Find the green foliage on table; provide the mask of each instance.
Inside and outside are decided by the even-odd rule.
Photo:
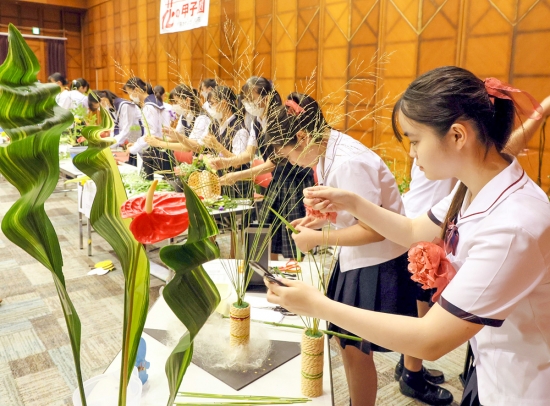
[[[83,130],[83,135],[88,141],[88,148],[73,159],[74,165],[93,180],[97,186],[97,190],[90,214],[90,221],[96,232],[104,238],[113,248],[119,259],[125,278],[124,319],[122,349],[122,360],[120,382],[119,405],[124,406],[126,402],[126,388],[134,366],[140,339],[146,319],[149,301],[149,261],[142,245],[136,241],[129,229],[131,219],[121,219],[120,208],[127,199],[126,192],[116,162],[109,147],[116,141],[112,138],[100,138],[101,133],[112,128],[113,124],[110,114],[104,109],[100,108],[102,126],[86,126]]]
[[[193,340],[220,302],[220,296],[215,285],[203,268],[202,264],[220,257],[219,248],[210,239],[219,233],[215,222],[202,202],[189,186],[184,182],[183,184],[189,218],[188,238],[185,244],[165,246],[160,251],[160,257],[163,262],[176,273],[174,279],[167,284],[163,291],[163,295],[168,305],[179,319],[187,328],[188,332],[180,340],[178,344],[169,357],[165,368],[168,379],[170,392],[170,398],[167,404],[172,406],[180,385],[191,359],[193,351]]]
[[[231,209],[238,207],[238,201],[228,196],[224,195],[217,198],[208,199],[204,199],[204,203],[206,207],[213,210],[217,210],[221,211]]]
[[[121,175],[123,184],[130,197],[134,195],[145,193],[149,190],[152,182],[145,179],[136,172],[130,173],[125,173]],[[165,180],[163,179],[158,182],[156,189],[157,192],[167,192],[174,191],[174,187]]]
[[[62,271],[63,261],[58,237],[44,209],[44,203],[54,190],[59,178],[59,158],[58,154],[60,135],[73,121],[72,113],[56,105],[55,96],[60,90],[56,84],[41,84],[37,82],[37,73],[40,69],[38,61],[17,29],[10,23],[8,36],[9,44],[7,59],[0,67],[0,106],[0,125],[12,141],[9,145],[0,147],[0,171],[5,178],[18,189],[21,196],[8,211],[2,221],[2,230],[8,239],[21,248],[51,271],[61,304],[69,335],[80,393],[84,394],[80,362],[81,322],[67,293],[64,277]]]
[[[188,181],[189,177],[193,172],[200,171],[208,171],[213,173],[217,172],[209,166],[206,160],[198,157],[194,157],[191,164],[186,163],[182,163],[179,165],[180,169],[180,177],[186,182]]]

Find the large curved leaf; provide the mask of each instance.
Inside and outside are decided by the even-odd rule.
[[[80,392],[83,398],[83,388],[80,361],[81,324],[75,309],[67,294],[64,277],[62,271],[63,261],[57,235],[44,209],[44,203],[54,190],[59,179],[59,141],[61,133],[73,122],[72,113],[56,105],[55,96],[61,89],[55,84],[38,84],[36,75],[40,68],[37,58],[32,52],[17,29],[9,24],[9,48],[6,60],[0,67],[0,125],[12,141],[9,145],[0,147],[0,171],[7,180],[17,188],[21,196],[8,211],[2,221],[2,230],[9,239],[32,256],[51,271],[62,307],[69,334]]]
[[[121,375],[120,380],[119,405],[124,406],[126,402],[126,389],[136,358],[137,352],[147,313],[149,300],[149,261],[142,245],[135,240],[129,229],[130,219],[125,220],[121,217],[120,208],[127,199],[121,177],[109,146],[116,141],[111,138],[101,138],[100,134],[106,130],[112,128],[113,123],[110,114],[101,108],[101,118],[102,126],[88,126],[83,129],[82,134],[88,141],[88,148],[73,159],[75,166],[87,175],[95,182],[97,190],[90,214],[90,221],[96,232],[104,238],[114,249],[120,261],[125,278],[125,293]]]
[[[189,218],[188,240],[182,245],[172,245],[161,248],[160,257],[165,264],[175,271],[176,275],[172,281],[168,283],[163,291],[163,295],[168,305],[183,324],[187,327],[188,331],[182,338],[169,357],[165,368],[169,383],[170,395],[168,406],[173,404],[183,377],[192,357],[193,347],[192,343],[199,331],[219,304],[220,298],[217,288],[201,265],[220,256],[218,247],[209,238],[218,234],[217,226],[203,203],[188,185],[184,183],[184,190]]]

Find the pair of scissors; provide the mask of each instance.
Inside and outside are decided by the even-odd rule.
[[[279,271],[285,273],[299,273],[301,272],[301,268],[299,263],[295,260],[291,259],[283,266],[278,268]]]
[[[284,316],[294,316],[297,314],[292,313],[288,310],[280,306],[277,306],[273,307],[257,307],[258,309],[269,310],[275,311],[280,313]]]

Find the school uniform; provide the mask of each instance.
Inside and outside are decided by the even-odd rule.
[[[170,127],[172,126],[172,122],[176,121],[178,119],[177,115],[173,109],[171,104],[167,103],[163,103],[164,109],[162,114],[163,122],[162,120],[162,125],[166,127]]]
[[[458,272],[443,292],[438,302],[444,309],[459,318],[485,326],[469,341],[475,357],[475,364],[464,400],[470,402],[477,390],[480,403],[486,406],[497,405],[522,405],[537,406],[548,405],[550,401],[550,207],[547,195],[529,178],[515,158],[511,164],[485,185],[472,202],[468,192],[460,211],[446,238],[450,248],[449,259]],[[432,208],[428,215],[437,225],[444,221],[452,199],[451,195]],[[477,389],[471,380],[475,378],[477,373]]]
[[[426,213],[435,205],[451,193],[458,179],[454,178],[434,181],[427,179],[424,173],[416,164],[416,158],[411,169],[411,180],[409,190],[402,197],[406,216],[410,218],[415,218]],[[431,303],[431,299],[436,290],[434,289],[423,289],[421,285],[417,283],[416,296],[419,301]]]
[[[267,224],[271,224],[272,231],[271,238],[271,252],[280,254],[286,258],[295,258],[297,254],[297,249],[290,232],[268,208],[271,207],[289,221],[305,217],[306,213],[303,201],[303,189],[314,185],[313,173],[311,169],[292,165],[286,160],[276,161],[276,166],[272,174],[272,179],[264,196],[259,222],[263,221]],[[267,126],[267,119],[255,118],[250,129],[258,141],[260,154],[265,162],[270,158],[270,152],[264,136],[264,131]]]
[[[336,301],[364,309],[388,313],[412,316],[417,316],[415,292],[415,286],[407,269],[407,249],[389,240],[385,240],[360,246],[344,246],[340,248],[338,262],[329,282],[327,296]],[[350,191],[388,210],[404,215],[404,207],[393,175],[380,157],[361,143],[349,136],[331,129],[325,156],[320,158],[316,168],[319,184]],[[343,229],[358,224],[358,220],[346,211],[338,211],[335,223],[336,229]],[[348,345],[355,346],[367,354],[371,351],[389,351],[381,347],[365,341],[361,342],[340,339],[343,348]],[[346,334],[351,334],[332,323],[328,329]]]
[[[257,147],[257,142],[255,136],[251,135],[244,125],[244,120],[239,116],[233,115],[222,123],[213,123],[211,126],[211,131],[215,136],[218,142],[235,155],[238,155],[246,151],[249,146]],[[233,186],[223,186],[222,193],[233,198],[253,198],[253,189],[251,180],[237,181]],[[242,171],[250,168],[250,163],[246,163],[238,167],[234,167],[229,170],[233,171]],[[223,171],[220,171],[220,175],[223,175]]]
[[[199,145],[203,145],[203,140],[205,136],[209,134],[209,129],[212,123],[212,121],[207,114],[199,114],[192,122],[192,128],[188,128],[184,126],[183,121],[190,123],[188,119],[184,120],[183,116],[178,124],[175,130],[186,135],[189,139],[197,141]],[[187,128],[183,131],[182,132],[182,128]]]
[[[435,181],[427,179],[424,173],[416,164],[415,158],[411,170],[411,180],[408,192],[402,195],[406,216],[410,218],[415,218],[426,213],[435,205],[451,193],[457,181],[456,178]]]
[[[58,105],[68,110],[72,109],[72,101],[71,94],[69,90],[64,89],[58,94],[57,94],[55,99]]]
[[[154,171],[171,171],[175,162],[172,153],[163,149],[148,146],[143,135],[135,142],[133,146],[129,148],[130,153],[134,154],[139,153],[143,159],[143,169],[146,180],[154,180]],[[162,139],[164,135],[162,131],[164,106],[162,101],[158,100],[154,95],[149,95],[144,101],[142,112],[144,120],[144,126],[148,127],[150,135]]]
[[[110,147],[114,148],[125,145],[126,142],[130,142],[135,143],[139,137],[143,136],[144,132],[144,128],[142,122],[141,112],[138,106],[128,100],[121,98],[116,98],[113,102],[113,109],[109,109],[109,113],[113,119],[114,127],[111,133],[111,135],[117,142]],[[130,153],[128,163],[136,167],[137,163],[136,154]]]
[[[85,108],[87,111],[88,107],[88,99],[87,95],[84,94],[77,90],[70,90],[69,92],[69,96],[71,100],[71,105],[70,110],[75,109],[81,106]],[[85,117],[80,117],[83,118]]]

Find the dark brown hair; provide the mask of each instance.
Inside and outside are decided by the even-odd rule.
[[[195,116],[201,113],[200,100],[196,91],[196,90],[185,84],[179,84],[171,91],[169,95],[169,99],[172,103],[176,102],[175,98],[177,97],[181,99],[190,99],[190,109]]]
[[[515,108],[512,101],[496,98],[492,99],[487,92],[483,81],[467,70],[453,66],[446,66],[434,69],[422,75],[412,82],[394,107],[392,117],[392,125],[394,133],[397,139],[402,141],[403,137],[398,126],[398,113],[400,112],[410,119],[431,128],[436,134],[442,138],[447,134],[453,124],[459,120],[467,120],[472,124],[476,132],[477,138],[487,153],[491,147],[495,147],[498,152],[502,152],[510,137],[514,123]],[[443,237],[450,221],[454,221],[461,207],[467,191],[467,186],[461,183],[454,197],[443,226]]]

